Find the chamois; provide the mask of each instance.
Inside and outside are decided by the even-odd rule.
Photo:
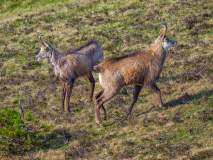
[[[69,104],[69,100],[71,95],[73,85],[76,79],[77,78],[81,76],[86,76],[90,82],[90,91],[89,98],[87,101],[87,103],[91,102],[92,100],[95,85],[95,81],[92,74],[92,70],[93,66],[97,65],[101,62],[103,61],[104,57],[103,51],[99,44],[93,39],[88,40],[87,42],[76,49],[71,51],[69,51],[65,54],[62,55],[50,45],[47,43],[42,41],[41,36],[37,36],[39,42],[41,45],[41,49],[39,53],[35,58],[39,61],[43,59],[47,58],[48,62],[54,67],[54,72],[57,80],[60,82],[62,90],[61,95],[61,111],[63,114],[64,110],[64,105],[65,97],[66,95],[66,112],[70,112]]]
[[[167,26],[165,23],[161,23],[165,28],[160,30],[159,36],[155,41],[154,45],[150,49],[144,50],[138,50],[129,55],[126,55],[121,57],[111,58],[102,62],[98,65],[93,67],[93,70],[99,74],[99,79],[102,90],[95,96],[96,100],[95,117],[96,123],[104,127],[104,123],[101,121],[100,114],[100,109],[102,109],[104,114],[104,119],[106,119],[106,112],[104,108],[102,104],[108,101],[118,93],[123,86],[134,84],[134,88],[133,97],[131,104],[128,108],[126,114],[127,112],[127,119],[131,114],[132,109],[138,98],[138,96],[143,86],[147,86],[151,88],[157,95],[159,104],[159,108],[160,107],[164,108],[161,97],[160,89],[156,85],[156,81],[159,77],[167,54],[167,49],[173,46],[177,45],[177,42],[171,39],[166,35],[167,30]]]

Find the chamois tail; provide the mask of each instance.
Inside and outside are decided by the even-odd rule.
[[[98,65],[95,66],[94,65],[92,70],[97,73],[100,73],[101,71],[101,67]]]

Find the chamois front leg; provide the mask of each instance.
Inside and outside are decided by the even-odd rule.
[[[93,76],[92,73],[90,73],[87,75],[86,76],[90,82],[90,92],[89,97],[86,103],[90,103],[92,100],[94,90],[95,86],[95,81]]]
[[[137,102],[138,96],[143,86],[135,85],[134,88],[133,94],[133,98],[131,104],[126,112],[127,116],[127,119],[130,115],[131,117],[131,114],[134,104]]]
[[[61,84],[61,90],[62,88],[61,95],[61,111],[63,114],[64,110],[64,105],[65,95],[66,93],[65,86],[64,82],[60,82]]]
[[[157,94],[158,102],[159,102],[159,106],[160,108],[164,108],[165,109],[166,108],[163,104],[161,96],[161,92],[159,88],[157,87],[155,83],[154,84],[150,86],[153,91]]]
[[[72,84],[67,84],[66,87],[66,111],[70,113],[70,111],[69,102],[72,90],[73,84],[71,83]]]

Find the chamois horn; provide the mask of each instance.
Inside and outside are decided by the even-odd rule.
[[[44,45],[44,44],[41,39],[41,37],[44,35],[37,35],[37,38],[39,42],[43,47]],[[39,36],[40,36],[40,37],[39,38]]]

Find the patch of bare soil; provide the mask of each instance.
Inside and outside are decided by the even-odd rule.
[[[119,154],[117,158],[120,159],[130,159],[134,157],[134,149],[127,149],[125,150],[124,151],[124,152]]]
[[[162,133],[153,135],[154,138],[159,141],[164,142],[170,140],[176,139],[177,137],[177,135],[176,134],[172,135],[170,135],[160,134]]]
[[[157,145],[153,143],[150,144],[150,148],[153,152],[157,151],[155,152],[161,152],[161,154],[170,158],[173,158],[178,157],[182,155],[188,155],[188,151],[193,147],[191,145],[183,143],[181,143],[178,145],[172,145],[171,143],[167,142],[162,144]]]
[[[124,105],[124,101],[121,97],[117,96],[111,100],[107,106],[107,108],[110,108],[108,109],[113,108],[117,108]]]
[[[18,51],[13,48],[8,48],[7,45],[5,45],[4,50],[4,52],[0,52],[0,58],[4,58],[8,57],[12,58],[17,56],[20,55],[19,51]]]
[[[191,80],[198,80],[202,78],[209,78],[213,77],[213,70],[212,66],[213,56],[201,56],[191,61],[190,62],[186,59],[183,65],[184,65],[184,68],[186,68],[186,71],[180,75],[179,76],[179,77],[183,82]]]
[[[190,160],[194,160],[209,159],[210,157],[210,160],[213,156],[213,149],[212,148],[208,148],[206,149],[202,149],[198,150],[193,154],[192,155],[191,157],[190,155]]]
[[[96,145],[98,141],[88,141],[84,140],[87,139],[90,134],[95,134],[93,133],[89,133],[84,131],[80,131],[80,130],[78,131],[70,134],[68,133],[67,135],[67,133],[64,135],[68,136],[68,139],[73,140],[75,139],[80,141],[80,144],[79,145],[75,147],[71,147],[65,151],[65,154],[64,152],[66,158],[75,158],[82,157],[82,158],[86,156],[90,151],[90,153],[92,152],[96,149],[95,145]]]
[[[0,90],[0,101],[2,101],[6,98],[7,98],[8,93],[9,95],[10,90],[5,86],[3,87],[1,87]]]
[[[38,66],[42,66],[40,65],[42,64],[37,61],[31,61],[33,62],[29,62],[21,68],[24,70],[30,70],[34,69]]]
[[[205,22],[203,22],[203,23],[195,27],[190,33],[190,34],[195,35],[197,35],[198,33],[207,33],[211,31],[208,30],[207,32],[206,30],[210,28],[213,28],[213,24],[209,24]],[[205,29],[205,32],[204,31]]]
[[[147,127],[152,124],[162,126],[167,123],[170,119],[167,117],[160,117],[156,114],[153,116],[148,117],[146,114],[145,117],[143,118],[142,125],[146,127]]]
[[[4,23],[2,28],[0,28],[0,32],[7,33],[15,33],[17,27],[16,26],[12,24],[7,21],[7,22]]]
[[[194,114],[193,116],[200,120],[205,122],[213,119],[213,110],[209,109],[205,109],[200,111],[199,111]]]
[[[197,18],[194,14],[190,14],[192,15],[189,15],[183,19],[182,18],[182,23],[185,27],[186,26],[187,29],[192,29],[193,28],[195,23],[197,23]]]

